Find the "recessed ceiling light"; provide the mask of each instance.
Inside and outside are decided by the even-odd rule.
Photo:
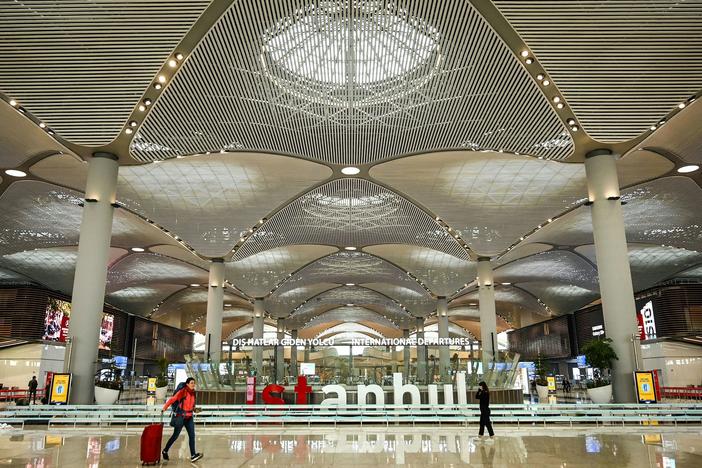
[[[179,61],[183,60],[184,57],[182,53],[177,53],[175,56],[175,58]]]
[[[540,81],[544,79],[546,77],[542,74],[538,74],[536,78]]]
[[[173,59],[169,60],[168,64],[170,67],[175,68],[177,65],[177,61]]]
[[[349,251],[353,251],[357,250],[357,247],[352,246],[348,246],[344,248],[345,250]]]
[[[527,57],[529,55],[529,51],[528,50],[525,50],[521,51],[521,56],[523,57]]]
[[[9,169],[5,171],[6,174],[13,177],[26,177],[27,174],[25,172],[18,170],[13,169]]]
[[[46,124],[42,122],[40,122],[39,125],[39,127],[43,129],[44,128],[46,127]]]
[[[159,75],[158,78],[158,82],[163,84],[164,83],[166,82],[166,77],[163,75]]]
[[[152,100],[148,98],[147,98],[143,100],[143,103],[147,106],[151,105],[152,104]]]
[[[686,107],[686,103],[680,103],[679,105],[678,103],[678,108],[682,109]]]
[[[550,81],[548,80],[543,80],[542,84],[545,86],[548,86],[550,83]]]
[[[533,59],[532,57],[528,57],[525,59],[525,63],[528,64],[532,64],[534,60]]]
[[[13,99],[9,101],[9,103],[12,107],[16,107],[17,105],[17,101]]]
[[[552,99],[554,103],[556,103],[560,102],[560,97],[558,96],[554,96],[553,99]]]
[[[347,283],[344,285],[349,286],[355,286],[355,283]]]
[[[360,173],[360,169],[356,167],[344,167],[341,171],[343,174],[348,175],[355,175],[359,173]]]
[[[163,86],[159,83],[155,83],[154,86],[155,89],[160,90],[162,87]]]
[[[199,287],[200,285],[201,284],[194,283],[189,285],[192,287]]]
[[[142,112],[146,110],[146,106],[144,104],[140,104],[142,105],[139,105],[138,110]]]
[[[132,127],[136,127],[138,125],[136,121],[130,121],[129,125]]]
[[[134,131],[130,128],[126,128],[128,129],[125,129],[125,133],[128,134],[132,134],[133,132]]]
[[[678,168],[677,172],[682,173],[688,173],[696,171],[699,169],[699,165],[688,165]]]
[[[571,118],[567,119],[567,121],[568,125],[575,125],[576,121],[574,120],[576,119]]]
[[[145,250],[144,248],[138,247],[133,247],[132,246],[131,251],[136,252],[144,252]]]
[[[355,306],[355,304],[353,303],[347,303],[346,306],[351,307]]]

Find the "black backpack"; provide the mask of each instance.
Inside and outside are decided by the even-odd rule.
[[[171,410],[175,413],[177,414],[180,410],[180,405],[183,400],[182,399],[174,402],[171,406]],[[185,388],[185,384],[186,383],[183,382],[179,383],[174,392],[173,396],[175,396],[178,392],[184,388]]]

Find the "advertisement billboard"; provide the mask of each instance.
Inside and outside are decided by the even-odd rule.
[[[73,305],[69,302],[54,298],[49,298],[46,309],[45,316],[43,339],[47,341],[65,342],[68,337],[70,324],[70,319]],[[102,350],[109,350],[113,336],[114,326],[114,315],[107,313],[103,313],[102,317],[98,347]]]
[[[644,340],[655,339],[657,335],[653,305],[653,301],[647,301],[637,313],[637,318],[640,340]]]
[[[52,377],[52,383],[51,381],[49,404],[67,404],[69,395],[71,378],[71,374],[67,373],[55,373]]]
[[[45,314],[45,322],[43,339],[49,341],[65,342],[68,335],[69,324],[71,311],[71,303],[61,300],[49,297]]]
[[[639,403],[656,403],[657,399],[656,396],[654,378],[654,373],[650,371],[636,371],[635,374],[637,397]]]

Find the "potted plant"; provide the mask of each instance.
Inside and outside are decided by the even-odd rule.
[[[594,380],[587,382],[587,392],[589,397],[593,403],[610,403],[612,396],[612,389],[611,382],[609,378],[613,360],[619,360],[611,345],[612,341],[609,337],[603,339],[594,339],[586,343],[581,350],[585,356],[587,364],[593,367]]]
[[[156,399],[160,401],[165,401],[167,393],[168,381],[167,375],[169,362],[165,357],[158,360],[158,363],[160,371],[156,379]]]
[[[99,373],[95,382],[94,389],[94,396],[97,405],[113,405],[118,401],[122,387],[122,384],[120,379],[119,370],[115,368],[113,364],[109,370],[101,375]]]
[[[536,377],[535,377],[537,393],[539,399],[539,403],[542,403],[548,401],[548,392],[547,370],[540,355],[539,355],[535,363],[535,371]]]

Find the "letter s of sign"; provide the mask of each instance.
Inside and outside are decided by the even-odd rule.
[[[265,404],[276,405],[281,405],[285,404],[284,400],[280,397],[276,397],[271,395],[271,393],[277,393],[282,395],[284,391],[284,387],[280,385],[274,384],[268,384],[263,390],[261,395],[262,399]]]

